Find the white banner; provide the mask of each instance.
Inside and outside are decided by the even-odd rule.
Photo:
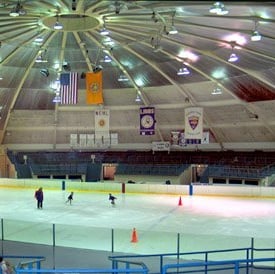
[[[185,129],[184,131],[185,135],[185,139],[200,139],[200,141],[203,137],[203,108],[197,107],[193,107],[189,108],[186,108],[185,111]]]
[[[170,142],[152,142],[152,150],[155,151],[170,151]]]
[[[85,148],[87,145],[87,138],[86,134],[79,134],[79,145],[80,147]]]
[[[105,135],[109,135],[109,123],[110,111],[107,109],[101,109],[99,110],[95,110],[95,133],[101,132],[103,132],[108,134],[101,134],[102,136]]]
[[[76,134],[70,134],[70,146],[73,147],[77,147],[78,145],[78,135]]]
[[[87,141],[86,139],[87,143],[87,147],[93,147],[95,144],[95,135],[93,134],[87,134]]]

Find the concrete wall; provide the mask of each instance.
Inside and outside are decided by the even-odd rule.
[[[250,186],[240,185],[236,186],[226,185],[203,185],[195,184],[191,186],[189,185],[167,185],[163,183],[160,184],[154,183],[153,184],[144,182],[145,183],[125,184],[125,193],[153,193],[166,194],[189,195],[192,189],[193,195],[204,195],[227,196],[252,197],[264,197],[275,198],[275,187],[255,186]],[[29,188],[35,189],[41,186],[46,189],[51,189],[71,191],[97,191],[119,193],[123,193],[123,183],[114,181],[91,183],[75,181],[66,181],[58,180],[16,179],[2,179],[0,181],[0,187]]]

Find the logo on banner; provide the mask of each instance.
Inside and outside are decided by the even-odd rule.
[[[140,108],[140,134],[143,135],[154,135],[155,133],[155,108],[153,107],[144,107]]]
[[[188,116],[188,121],[190,126],[193,130],[196,129],[197,125],[198,127],[199,121],[199,117],[197,116],[190,116],[189,118]]]
[[[99,84],[97,83],[92,83],[90,86],[90,91],[95,93],[99,91]]]

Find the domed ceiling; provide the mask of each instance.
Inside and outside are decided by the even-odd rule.
[[[183,132],[185,128],[185,110],[196,106],[203,110],[203,130],[207,135],[207,141],[203,143],[189,143],[173,144],[170,149],[185,150],[275,150],[275,2],[261,1],[256,2],[228,1],[222,2],[202,1],[138,1],[44,0],[40,1],[22,0],[0,0],[0,59],[0,124],[2,148],[22,150],[95,149],[151,149],[153,142],[170,142],[175,132]],[[95,134],[95,112],[99,111],[109,110],[109,132],[116,141],[99,144],[80,141]],[[59,98],[61,75],[64,73],[77,73],[78,86],[77,93],[77,101],[73,104],[62,104],[54,100]],[[98,72],[102,72],[103,102],[96,104],[86,104],[86,88],[87,72]],[[140,108],[151,107],[155,110],[155,134],[140,134]],[[55,24],[61,24],[63,29],[54,29]],[[71,138],[77,138],[73,144]]]

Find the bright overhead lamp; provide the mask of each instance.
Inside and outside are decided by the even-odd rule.
[[[63,25],[60,23],[58,19],[59,19],[58,13],[56,16],[56,21],[53,27],[55,30],[62,30],[63,29]]]
[[[229,62],[236,62],[238,60],[238,56],[234,53],[231,53],[228,59]]]
[[[112,61],[112,59],[107,55],[105,55],[103,61],[105,63],[113,62]]]
[[[229,57],[228,60],[228,62],[235,62],[239,59],[237,55],[236,54],[232,52]]]
[[[189,75],[190,74],[190,70],[186,67],[182,67],[184,68],[180,68],[177,73],[177,75]]]
[[[100,34],[104,36],[109,35],[109,31],[104,27],[100,32]]]
[[[215,87],[211,93],[213,95],[218,95],[222,94],[222,89],[221,88],[217,86],[218,87]]]
[[[100,34],[104,36],[109,35],[109,31],[106,29],[105,18],[103,18],[103,28],[100,32]]]
[[[223,5],[221,8],[217,13],[217,15],[225,15],[229,13],[229,12]]]
[[[45,60],[44,57],[42,55],[42,54],[38,56],[37,57],[35,61],[37,63],[47,63],[48,62],[46,58]]]
[[[260,41],[262,37],[261,36],[261,35],[258,31],[258,22],[259,21],[255,20],[255,25],[254,30],[251,35],[251,41]]]
[[[124,82],[129,81],[128,77],[125,75],[123,74],[119,76],[118,81],[120,82]]]
[[[44,38],[43,40],[43,37],[39,36],[37,36],[34,41],[37,43],[39,43],[43,42]]]
[[[175,11],[172,16],[172,23],[170,31],[169,29],[169,34],[177,34],[178,32],[178,31],[175,26],[174,23]]]
[[[228,59],[228,62],[232,62],[232,63],[237,61],[239,59],[236,53],[234,53],[234,48],[235,42],[231,42],[231,50],[232,48],[231,53]]]
[[[141,98],[137,92],[137,95],[135,99],[135,102],[141,102]]]
[[[25,15],[26,13],[26,12],[23,8],[23,7],[20,2],[20,0],[19,0],[15,7],[13,8],[12,9],[9,14],[12,17],[16,17],[21,15]]]
[[[16,8],[16,7],[12,9],[9,14],[11,17],[16,17],[20,15]]]
[[[61,101],[61,99],[60,95],[56,95],[53,100],[54,103],[60,103]]]
[[[260,33],[256,30],[254,31],[253,32],[251,36],[251,41],[260,41],[262,37],[261,37]]]
[[[55,30],[62,30],[63,29],[63,25],[58,21],[56,21],[53,27]]]
[[[169,29],[169,34],[177,34],[178,32],[178,31],[174,25],[172,25],[170,31]]]
[[[224,15],[228,14],[228,11],[225,6],[222,2],[216,2],[210,7],[209,12],[211,13],[219,15]]]

